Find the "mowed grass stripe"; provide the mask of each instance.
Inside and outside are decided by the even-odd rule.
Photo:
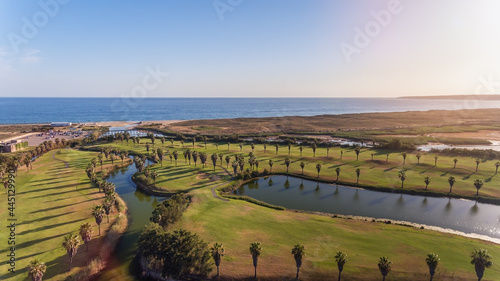
[[[94,255],[97,250],[98,237],[94,219],[90,215],[92,206],[101,202],[103,196],[97,192],[97,189],[92,187],[84,171],[86,163],[97,154],[66,149],[48,152],[33,163],[33,169],[27,172],[25,166],[21,167],[16,178],[17,203],[16,214],[18,222],[16,241],[17,254],[16,274],[7,273],[8,266],[2,263],[0,269],[2,280],[24,280],[27,276],[26,266],[31,259],[38,258],[46,263],[47,269],[43,280],[63,280],[69,275],[67,271],[69,262],[66,251],[62,247],[63,237],[69,233],[78,233],[79,226],[84,222],[89,222],[95,226],[94,238],[91,242],[89,254],[85,251],[85,247],[81,246],[73,261],[73,268],[71,273],[77,272],[86,263],[88,256]],[[8,215],[6,208],[0,208],[0,216],[4,222]],[[0,240],[6,241],[8,235],[2,230]],[[1,256],[7,253],[6,245],[2,245]],[[101,229],[107,229],[108,225],[105,220]],[[6,195],[2,194],[1,198],[2,202],[6,202]],[[70,167],[66,168],[64,161],[68,162]],[[53,159],[53,152],[55,157],[63,161]]]

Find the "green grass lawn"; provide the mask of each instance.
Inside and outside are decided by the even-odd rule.
[[[62,149],[48,152],[33,163],[33,169],[27,172],[25,166],[21,167],[16,178],[16,208],[15,212],[17,220],[16,237],[16,274],[8,273],[8,266],[4,263],[7,253],[7,231],[0,230],[0,241],[3,241],[0,252],[2,258],[0,266],[0,280],[28,280],[26,267],[31,259],[39,258],[46,263],[47,269],[43,280],[63,280],[69,275],[68,271],[69,259],[66,252],[62,247],[63,237],[69,233],[78,234],[78,229],[83,222],[89,222],[95,227],[92,240],[90,244],[90,250],[87,254],[84,246],[80,246],[78,252],[73,261],[73,267],[71,274],[77,272],[88,260],[89,256],[93,256],[99,249],[100,241],[96,224],[90,213],[93,206],[100,203],[103,197],[103,193],[98,193],[96,188],[92,188],[84,170],[86,165],[97,153],[83,152],[67,149]],[[4,206],[0,210],[0,218],[5,226],[8,217],[6,193],[1,193],[0,200]],[[104,234],[109,225],[105,218],[101,228],[101,238]],[[64,162],[53,159],[53,157],[68,162],[69,166],[67,169]]]
[[[404,183],[404,190],[425,191],[424,179],[428,176],[432,179],[427,191],[447,195],[450,189],[448,178],[452,175],[456,180],[452,190],[452,194],[472,197],[476,195],[476,189],[473,184],[475,179],[482,179],[484,183],[478,194],[483,197],[500,198],[500,174],[495,174],[495,163],[500,160],[481,161],[477,173],[475,159],[470,157],[457,157],[439,156],[436,167],[435,164],[434,154],[421,152],[420,164],[417,163],[416,153],[408,153],[404,166],[401,153],[375,149],[363,149],[357,161],[354,149],[334,147],[329,150],[328,157],[326,148],[317,148],[315,158],[311,147],[303,146],[303,152],[301,157],[298,146],[292,146],[289,155],[287,146],[280,145],[277,156],[274,145],[268,145],[265,153],[262,144],[255,145],[254,153],[259,161],[259,171],[271,169],[268,165],[269,160],[274,160],[273,172],[286,173],[286,167],[283,161],[289,156],[292,162],[288,170],[290,174],[301,175],[300,163],[305,162],[304,176],[317,178],[316,163],[322,164],[320,179],[328,181],[336,181],[336,167],[341,167],[340,182],[347,185],[356,185],[356,169],[361,169],[359,185],[378,188],[386,188],[401,189],[401,182],[397,174],[401,171],[406,171],[407,178]],[[176,141],[173,149],[169,142],[165,142],[163,149],[171,152],[175,150],[179,151],[178,165],[174,171],[160,171],[159,183],[174,176],[186,177],[184,172],[193,168],[186,165],[182,153],[186,149],[193,149],[192,143],[185,142],[185,148],[181,148],[181,143]],[[195,150],[207,153],[209,157],[213,153],[220,153],[231,156],[233,161],[234,155],[242,153],[248,161],[248,153],[252,151],[250,145],[244,145],[241,152],[238,144],[231,144],[229,151],[226,144],[221,143],[217,150],[214,143],[208,143],[206,151],[202,142],[196,142]],[[126,141],[103,144],[103,146],[110,146],[138,153],[146,153],[145,143],[151,141],[143,138],[140,145],[134,145],[131,140],[127,146]],[[207,170],[214,166],[209,158],[206,169]],[[165,156],[164,164],[170,164],[169,156]],[[166,189],[174,191],[175,187],[164,186]],[[156,139],[156,147],[161,147],[160,141]],[[459,159],[454,169],[454,158]],[[224,159],[222,167],[226,168],[226,164]],[[229,165],[228,171],[232,173],[231,165]],[[216,169],[221,169],[219,161]],[[341,151],[344,152],[341,160]],[[389,154],[388,161],[386,162],[388,152]]]
[[[301,280],[337,280],[337,271],[333,256],[339,249],[348,254],[349,261],[344,270],[343,280],[381,280],[377,265],[379,256],[388,256],[394,263],[387,280],[429,280],[429,274],[425,261],[426,253],[435,252],[442,258],[434,280],[475,280],[474,268],[469,262],[470,252],[475,248],[486,248],[494,258],[494,266],[486,271],[484,280],[499,280],[500,274],[500,245],[453,235],[401,226],[336,218],[325,216],[274,210],[239,200],[222,201],[212,197],[211,188],[220,184],[230,177],[229,173],[218,164],[214,173],[211,160],[205,169],[198,163],[196,167],[185,163],[180,152],[177,166],[168,160],[154,168],[159,172],[158,187],[171,191],[184,191],[193,196],[193,201],[180,223],[176,227],[189,229],[197,233],[210,243],[223,242],[227,253],[221,265],[221,280],[253,277],[252,261],[248,249],[250,242],[262,241],[263,247],[258,270],[261,280],[274,280],[293,279],[295,271],[295,263],[290,249],[297,243],[304,244],[307,252],[301,272]],[[320,178],[327,180],[335,180],[335,167],[342,167],[341,180],[354,183],[356,179],[354,170],[358,167],[363,170],[360,183],[383,187],[401,188],[397,172],[407,168],[408,178],[404,187],[422,191],[424,187],[423,178],[428,175],[433,179],[429,189],[446,193],[449,189],[447,179],[451,174],[457,178],[453,191],[466,195],[475,195],[472,179],[491,177],[494,173],[493,161],[482,162],[476,174],[474,159],[460,157],[456,169],[452,169],[453,165],[452,158],[440,157],[435,168],[433,155],[424,153],[418,166],[414,154],[409,155],[404,166],[402,156],[397,153],[390,153],[389,161],[385,163],[386,152],[373,150],[375,160],[371,161],[372,150],[363,150],[357,162],[354,151],[345,148],[343,159],[339,160],[340,148],[330,149],[330,158],[326,158],[326,149],[319,147],[314,158],[310,148],[304,148],[302,158],[297,148],[292,146],[290,173],[301,174],[299,162],[306,162],[305,174],[312,177],[317,175],[315,168],[316,163],[323,163]],[[272,171],[286,172],[283,160],[288,156],[288,147],[280,146],[279,155],[275,155],[275,148],[269,145],[265,154],[261,145],[256,145],[255,154],[261,162],[258,170],[269,169],[266,163],[270,159],[276,161]],[[236,144],[231,144],[229,152],[226,145],[220,145],[218,151],[212,143],[205,150],[210,155],[215,152],[230,155],[241,153],[247,154],[251,151],[250,146],[244,146],[242,153]],[[498,178],[494,175],[481,190],[481,194],[498,197]],[[145,154],[145,147],[116,143],[103,145],[110,146]],[[181,151],[180,143],[175,142],[173,150],[166,142],[164,149]],[[201,152],[205,151],[202,143],[196,143],[195,149]]]

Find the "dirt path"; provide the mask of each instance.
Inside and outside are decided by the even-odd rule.
[[[65,164],[65,168],[69,168],[69,163],[66,161],[56,158],[55,155],[57,151],[54,151],[52,155],[52,159],[63,162]]]
[[[218,196],[215,190],[219,187],[223,185],[224,184],[226,183],[222,183],[220,184],[219,184],[213,187],[212,188],[211,190],[214,197],[218,199],[226,202],[230,200],[223,198],[222,198]]]

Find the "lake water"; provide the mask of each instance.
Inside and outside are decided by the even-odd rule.
[[[380,192],[327,184],[285,176],[273,176],[271,177],[258,179],[243,186],[234,192],[238,194],[245,195],[268,203],[285,207],[291,209],[314,211],[336,214],[361,216],[404,221],[450,229],[466,233],[473,233],[500,239],[500,206],[480,203],[468,200],[428,197],[395,193]]]
[[[115,184],[117,193],[127,204],[129,214],[132,219],[128,229],[120,239],[115,252],[112,256],[109,265],[103,273],[97,280],[100,281],[129,281],[138,280],[133,276],[137,274],[134,266],[132,266],[132,261],[137,252],[137,240],[145,225],[149,223],[149,219],[155,206],[165,198],[147,195],[136,189],[136,186],[131,179],[132,175],[137,171],[134,164],[132,164],[124,168],[116,171],[106,180]]]
[[[0,98],[0,124],[37,123],[43,123],[60,121],[71,122],[126,121],[177,120],[227,118],[248,117],[307,116],[326,114],[336,114],[378,112],[421,111],[426,110],[448,110],[480,108],[500,108],[500,101],[475,101],[443,100],[400,99],[390,98],[158,98],[136,99],[114,98]]]

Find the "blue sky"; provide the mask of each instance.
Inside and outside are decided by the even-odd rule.
[[[451,0],[438,1],[424,0],[419,1],[343,0],[217,0],[109,1],[45,0],[39,1],[15,0],[0,0],[0,96],[27,96],[109,97],[137,94],[153,68],[168,74],[148,86],[141,96],[149,97],[389,97],[406,95],[473,94],[479,87],[483,93],[491,93],[496,86],[481,87],[483,79],[500,81],[499,29],[500,21],[495,14],[500,8],[497,0],[471,2]],[[357,29],[367,32],[368,44],[356,45]],[[377,15],[387,15],[391,18],[377,21]],[[36,32],[26,32],[29,25],[35,26]]]

